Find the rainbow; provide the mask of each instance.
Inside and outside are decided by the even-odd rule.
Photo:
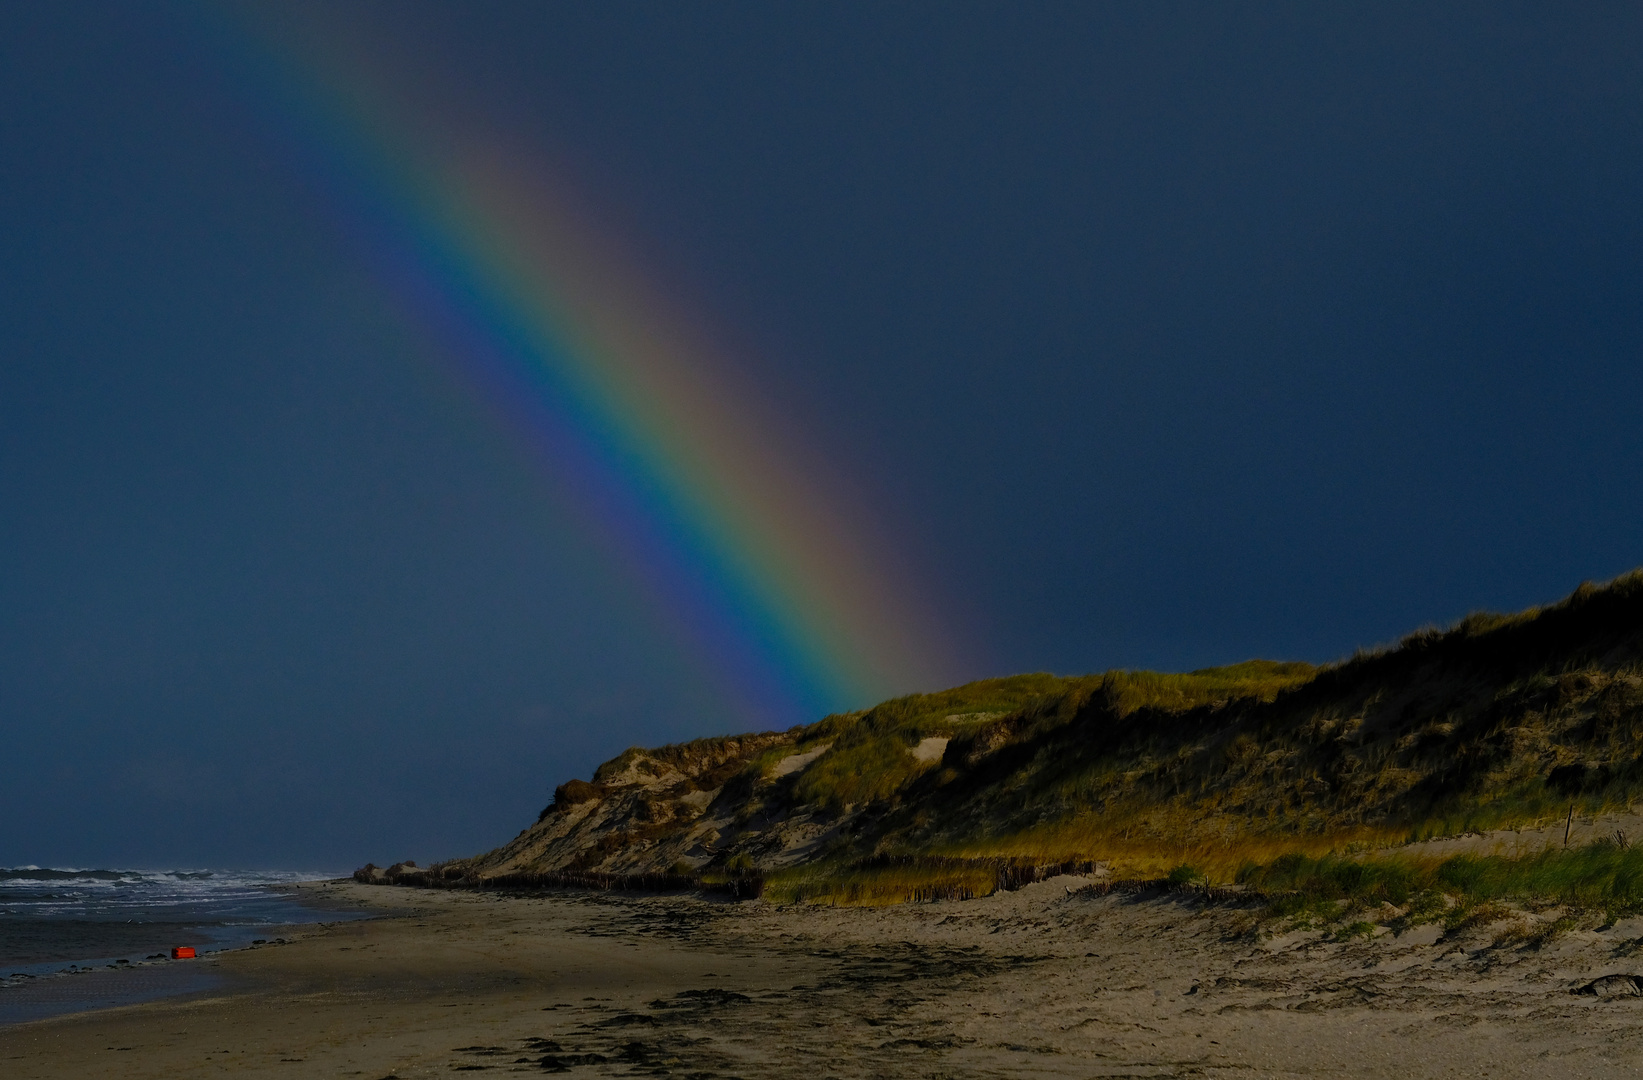
[[[320,189],[400,310],[518,438],[645,594],[753,719],[772,725],[798,722],[935,684],[951,671],[938,623],[922,612],[913,576],[896,568],[892,549],[828,479],[824,455],[802,445],[735,375],[737,367],[700,320],[673,302],[545,162],[515,140],[452,120],[447,109],[411,106],[405,81],[346,44],[347,27],[287,24],[218,26],[271,129]]]

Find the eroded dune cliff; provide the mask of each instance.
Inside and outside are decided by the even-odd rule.
[[[778,886],[788,896],[972,895],[1067,864],[1107,865],[1128,873],[1162,873],[1183,863],[1224,879],[1250,860],[1392,845],[1431,836],[1524,826],[1626,808],[1643,787],[1643,573],[1584,587],[1557,604],[1509,616],[1476,615],[1448,629],[1419,631],[1392,647],[1324,667],[1259,661],[1177,675],[1122,671],[1082,677],[1021,676],[906,697],[794,729],[626,751],[585,780],[565,781],[537,822],[494,852],[429,868],[367,869],[362,878],[428,884],[571,881]]]

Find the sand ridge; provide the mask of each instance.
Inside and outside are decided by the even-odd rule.
[[[227,987],[210,995],[0,1028],[0,1071],[7,1077],[432,1077],[464,1072],[767,1077],[1424,1076],[1607,1076],[1637,1073],[1643,999],[1575,996],[1569,990],[1602,975],[1643,971],[1643,921],[1572,931],[1537,948],[1501,943],[1486,925],[1444,935],[1437,927],[1340,942],[1316,930],[1265,938],[1249,933],[1249,911],[1204,905],[1189,895],[1093,897],[1065,878],[978,900],[872,909],[830,909],[621,894],[506,895],[397,889],[341,883],[312,886],[329,901],[369,905],[383,918],[301,929],[290,945],[231,953],[213,961]]]

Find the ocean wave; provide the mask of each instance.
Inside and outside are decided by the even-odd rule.
[[[230,871],[206,869],[140,870],[106,868],[0,867],[0,914],[7,917],[70,918],[101,920],[129,918],[162,919],[188,917],[189,913],[258,917],[272,905],[284,907],[283,898],[268,887],[338,875],[284,871]]]
[[[26,882],[53,881],[115,882],[130,884],[173,884],[191,882],[206,882],[230,886],[280,884],[344,876],[338,873],[290,871],[230,871],[206,869],[148,870],[22,866],[13,868],[0,867],[0,883],[12,881]]]
[[[27,881],[51,881],[80,879],[97,880],[121,880],[128,876],[127,872],[111,870],[58,869],[34,867],[22,867],[18,868],[0,868],[0,881],[18,880]]]
[[[302,904],[294,891],[269,887],[338,876],[292,871],[234,871],[198,868],[157,870],[28,866],[0,868],[0,964],[45,965],[83,958],[112,963],[114,958],[139,959],[176,941],[197,943],[206,949],[250,942],[260,928],[335,917]]]

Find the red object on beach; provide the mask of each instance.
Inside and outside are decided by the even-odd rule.
[[[193,947],[185,946],[171,948],[171,959],[187,959],[196,958],[196,951]]]

